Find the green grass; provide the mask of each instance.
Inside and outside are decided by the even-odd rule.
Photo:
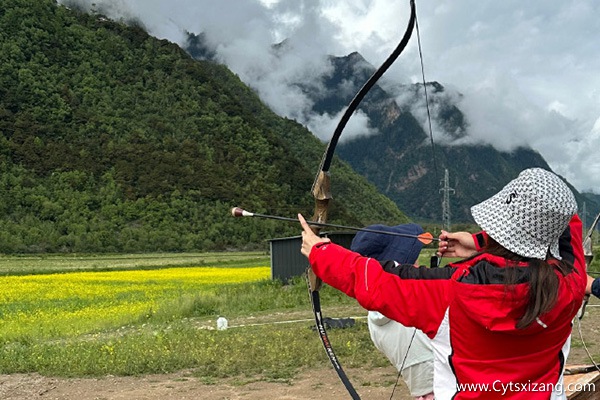
[[[194,376],[217,378],[237,376],[263,376],[269,379],[290,379],[300,370],[320,365],[327,365],[328,361],[316,335],[309,327],[309,323],[282,325],[261,325],[222,331],[198,329],[187,321],[179,321],[169,324],[151,324],[121,335],[99,334],[76,340],[30,343],[17,342],[3,347],[1,355],[1,373],[30,372],[35,371],[45,375],[74,376],[125,375],[138,375],[152,373],[164,373],[184,369],[194,369]],[[340,359],[346,367],[387,366],[388,362],[374,350],[365,322],[352,328],[330,331],[330,338]]]
[[[169,267],[196,266],[200,265],[207,266],[246,266],[251,264],[256,265],[260,263],[268,265],[270,257],[263,252],[228,252],[218,253],[168,253],[93,255],[52,255],[34,256],[30,255],[18,256],[0,256],[0,275],[19,275],[82,271],[95,271],[141,269],[153,269]]]

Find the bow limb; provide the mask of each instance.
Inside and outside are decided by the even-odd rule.
[[[408,43],[414,30],[416,19],[416,8],[414,0],[410,0],[411,12],[407,28],[401,40],[397,46],[384,62],[372,75],[357,93],[350,103],[347,108],[335,129],[322,159],[320,167],[320,172],[328,172],[332,162],[334,152],[340,137],[347,123],[352,115],[356,110],[363,99],[368,92],[395,61],[404,50]],[[313,194],[316,185],[319,181],[319,175],[317,175],[313,188]]]
[[[363,99],[368,92],[395,61],[404,50],[409,42],[416,23],[416,9],[415,0],[410,0],[411,13],[407,27],[401,40],[393,51],[384,62],[371,76],[354,97],[342,116],[329,142],[322,158],[320,166],[311,190],[312,194],[315,199],[315,207],[312,220],[326,224],[327,220],[329,203],[332,198],[331,189],[331,182],[329,170],[332,162],[335,149],[345,127],[350,118],[356,110]],[[322,284],[320,280],[312,271],[309,266],[307,273],[309,281],[310,290],[319,290]],[[314,233],[318,234],[320,229],[316,227],[312,227]]]

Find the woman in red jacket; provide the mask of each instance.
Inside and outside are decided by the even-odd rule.
[[[566,399],[562,382],[563,367],[569,351],[571,322],[582,302],[587,282],[582,245],[582,229],[574,196],[564,182],[554,174],[539,168],[524,171],[498,193],[471,209],[474,219],[486,233],[487,239],[481,251],[466,259],[443,268],[403,266],[393,262],[380,262],[347,250],[313,234],[305,220],[300,216],[303,229],[302,253],[308,257],[314,271],[323,281],[353,297],[366,309],[377,311],[405,325],[417,327],[431,338],[434,349],[434,392],[437,400],[456,399]]]

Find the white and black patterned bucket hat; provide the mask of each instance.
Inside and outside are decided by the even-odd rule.
[[[490,198],[472,207],[471,212],[476,222],[487,234],[501,245],[512,252],[527,258],[546,259],[549,250],[555,258],[560,259],[558,240],[567,227],[572,217],[577,211],[577,206],[575,198],[572,192],[568,187],[557,175],[540,168],[531,168],[521,172],[517,178],[510,182],[499,192]]]

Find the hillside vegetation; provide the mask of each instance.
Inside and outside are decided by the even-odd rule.
[[[324,146],[308,130],[293,121],[280,118],[264,106],[255,94],[225,67],[209,61],[195,61],[178,46],[149,36],[142,28],[113,22],[99,15],[90,15],[60,6],[51,0],[0,1],[0,252],[129,252],[210,250],[265,247],[265,239],[299,233],[299,226],[256,220],[236,220],[229,216],[229,208],[239,205],[256,212],[295,216],[296,212],[311,213],[313,201],[309,192]],[[393,203],[338,159],[332,168],[335,199],[330,220],[344,224],[399,223],[408,220]]]

